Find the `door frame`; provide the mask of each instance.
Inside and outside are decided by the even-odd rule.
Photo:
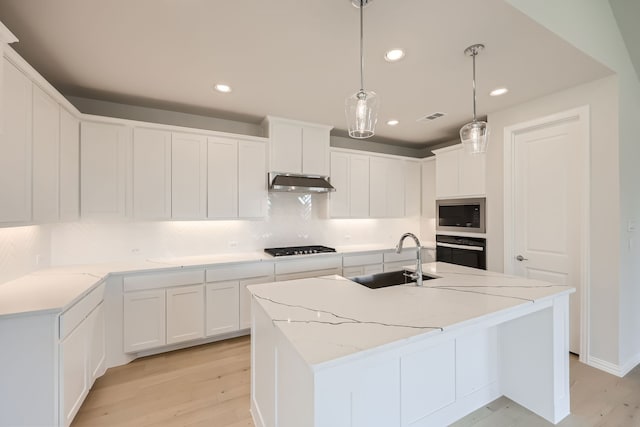
[[[588,263],[590,256],[590,198],[591,176],[590,166],[591,162],[590,113],[589,105],[572,109],[505,127],[504,132],[503,156],[504,186],[504,255],[503,266],[505,274],[514,274],[514,254],[515,222],[513,217],[515,209],[514,184],[515,175],[513,170],[515,138],[518,134],[536,129],[566,122],[577,121],[580,131],[587,143],[581,145],[583,159],[582,164],[578,166],[580,177],[580,200],[581,226],[580,233],[582,238],[580,243],[579,260],[581,280],[580,285],[580,351],[579,360],[584,363],[588,363],[588,357],[590,329],[590,277]]]

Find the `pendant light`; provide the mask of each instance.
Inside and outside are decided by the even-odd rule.
[[[464,53],[468,56],[472,56],[473,66],[473,121],[463,126],[460,130],[460,138],[464,148],[467,153],[472,154],[485,153],[487,146],[489,130],[486,121],[480,121],[476,119],[476,67],[475,62],[476,56],[486,47],[482,44],[475,44],[465,49]]]
[[[379,99],[374,91],[364,91],[364,64],[363,41],[363,8],[374,0],[351,0],[352,4],[360,9],[360,90],[353,95],[347,98],[345,102],[345,112],[347,121],[349,136],[353,138],[360,139],[369,138],[375,134],[375,127],[377,120],[377,112],[379,104]]]

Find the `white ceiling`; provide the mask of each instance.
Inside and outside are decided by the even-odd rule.
[[[12,46],[64,94],[255,122],[268,114],[333,125],[335,134],[345,134],[344,99],[359,89],[358,66],[358,11],[349,0],[40,0],[1,0],[0,19],[21,41]],[[471,118],[471,60],[462,53],[471,44],[484,43],[487,49],[477,58],[479,116],[607,75],[612,72],[537,24],[502,0],[375,0],[365,10],[365,89],[377,91],[381,100],[376,140],[417,147],[457,138],[457,129]],[[402,61],[392,64],[383,61],[385,50],[400,46],[408,52]],[[226,82],[234,88],[232,94],[220,94],[211,89],[215,82]],[[507,85],[510,94],[495,99],[487,96],[490,89]],[[448,115],[428,124],[415,119],[437,111]],[[384,123],[391,118],[400,119],[400,125],[391,128]]]

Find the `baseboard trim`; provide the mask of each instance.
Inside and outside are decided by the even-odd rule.
[[[623,364],[620,370],[622,375],[620,376],[625,376],[640,363],[640,353],[638,353],[627,361],[627,362]]]
[[[622,370],[620,366],[607,361],[590,356],[587,361],[588,365],[595,368],[619,377],[625,376],[622,374]]]

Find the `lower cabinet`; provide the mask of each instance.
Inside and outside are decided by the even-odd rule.
[[[161,346],[166,344],[166,298],[164,289],[156,289],[156,290],[133,292],[124,294],[124,352],[135,352]]]
[[[247,329],[251,328],[251,295],[246,286],[271,282],[275,280],[274,276],[263,276],[265,277],[260,277],[241,280],[239,283],[240,297],[239,311],[240,315],[240,329]]]
[[[212,336],[235,331],[239,329],[239,282],[235,280],[206,284],[206,336]]]
[[[373,253],[371,254],[363,254],[343,255],[343,276],[348,278],[365,275],[369,275],[383,272],[383,253]]]
[[[166,289],[166,343],[171,344],[203,338],[204,336],[204,285],[195,285]]]

